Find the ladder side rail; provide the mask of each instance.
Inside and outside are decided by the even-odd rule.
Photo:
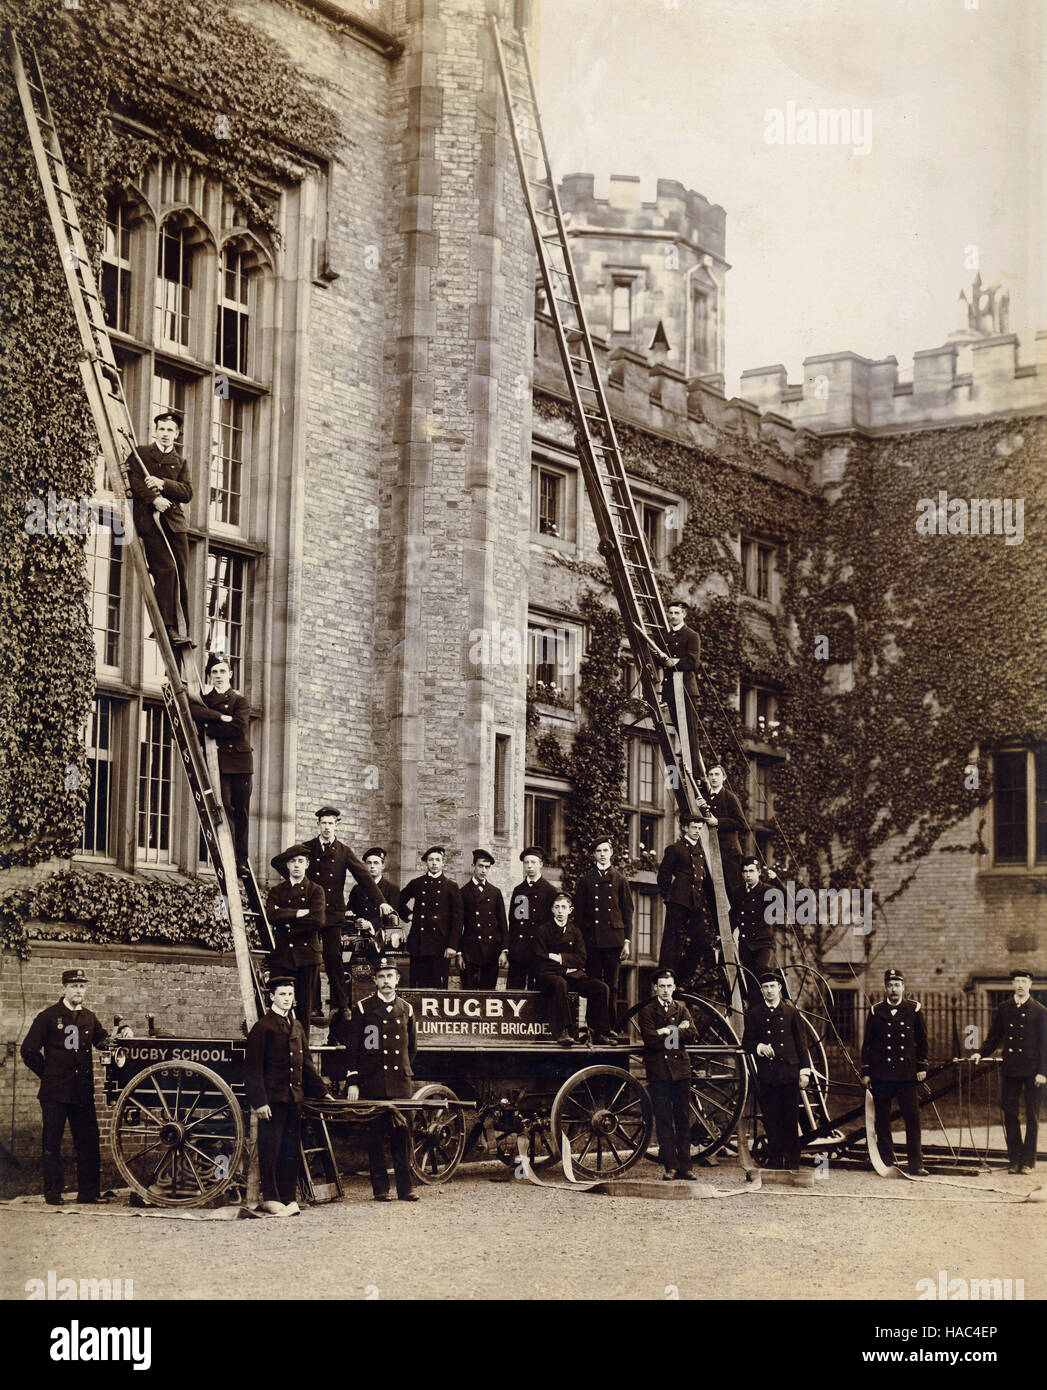
[[[125,499],[129,489],[119,440],[122,433],[130,450],[136,453],[133,430],[107,328],[100,315],[100,302],[47,93],[35,53],[29,49],[36,82],[31,82],[14,29],[7,30],[10,61],[75,320],[87,360],[80,363],[88,403],[99,438],[111,488]],[[230,828],[214,789],[218,785],[216,744],[207,738],[207,754],[200,748],[189,704],[189,693],[159,609],[141,540],[132,526],[129,554],[169,683],[168,718],[189,779],[194,803],[229,910],[243,1003],[249,1026],[257,1019],[257,993],[252,974]],[[51,147],[44,143],[34,90],[41,101]],[[99,363],[104,363],[117,390],[109,391]],[[58,193],[69,202],[67,218],[59,205]],[[99,310],[98,322],[94,321],[87,307],[92,302]],[[216,775],[212,777],[207,764],[212,755]],[[69,230],[74,236],[70,254]]]
[[[631,510],[640,548],[651,581],[649,587],[660,610],[661,602],[633,502],[595,360],[595,355],[581,304],[560,207],[547,156],[529,63],[527,69],[531,95],[528,99],[535,110],[535,124],[548,177],[543,181],[552,200],[562,255],[566,264],[578,325],[569,331],[580,335],[585,346],[587,367],[598,399],[599,413],[588,410],[581,399],[562,316],[558,308],[546,244],[538,224],[525,153],[517,128],[513,94],[496,19],[490,17],[502,85],[510,120],[510,133],[543,282],[550,307],[557,345],[585,448],[579,454],[601,538],[619,554],[622,544],[614,528],[596,458],[590,444],[589,419],[596,419],[608,438],[600,441],[602,449],[611,454],[616,470],[612,480]],[[630,580],[623,556],[619,579],[626,592],[618,596],[620,605],[632,614],[634,623],[644,624],[639,600]],[[668,627],[663,611],[659,616],[662,631]]]

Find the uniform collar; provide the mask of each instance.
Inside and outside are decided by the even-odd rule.
[[[75,1005],[69,1002],[64,995],[63,995],[59,1002],[61,1006],[70,1012],[79,1012],[83,1007],[83,1005]]]

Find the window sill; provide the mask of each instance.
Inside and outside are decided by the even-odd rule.
[[[537,700],[533,705],[539,716],[560,720],[566,722],[575,722],[578,718],[576,709],[568,710],[561,706],[545,704]]]
[[[578,548],[575,540],[540,532],[532,529],[530,533],[530,541],[532,545],[557,551],[561,553],[574,554]]]
[[[1026,866],[1014,865],[996,865],[980,869],[976,873],[976,883],[984,879],[990,881],[1001,882],[1012,880],[1030,879],[1040,881],[1047,880],[1047,864],[1041,864],[1030,868]]]

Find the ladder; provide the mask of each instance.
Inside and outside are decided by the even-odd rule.
[[[130,497],[128,462],[148,472],[137,451],[134,431],[97,286],[38,59],[32,45],[20,46],[14,29],[7,30],[9,58],[81,342],[80,372],[105,461],[107,481],[115,496]],[[234,943],[240,990],[248,1028],[257,1020],[259,1003],[264,1007],[260,975],[248,946],[245,915],[238,885],[242,883],[263,944],[272,950],[273,937],[252,871],[239,880],[230,827],[216,789],[220,786],[216,743],[207,738],[202,749],[188,700],[201,698],[200,674],[187,659],[183,664],[173,648],[155,596],[141,540],[130,527],[125,553],[129,555],[167,677],[163,693],[169,721],[229,920]]]
[[[694,758],[705,773],[699,750],[690,748],[684,682],[678,673],[673,676],[677,728],[661,695],[661,672],[667,657],[665,647],[669,625],[643,529],[639,522],[588,327],[547,148],[527,44],[521,37],[503,36],[495,15],[489,18],[518,170],[558,349],[574,412],[576,449],[600,539],[599,550],[605,560],[644,697],[680,813],[698,815],[705,804],[694,774]],[[701,839],[714,889],[719,936],[732,1010],[741,1019],[740,976],[717,838],[703,823]],[[524,148],[532,136],[538,141],[533,153]]]

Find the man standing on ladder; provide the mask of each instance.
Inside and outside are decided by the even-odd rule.
[[[181,419],[174,412],[164,411],[154,418],[154,442],[128,457],[125,466],[133,496],[133,521],[145,553],[157,600],[172,647],[192,647],[188,622],[189,605],[187,579],[188,561],[187,521],[182,505],[191,501],[193,493],[188,462],[176,447],[181,430]]]
[[[205,674],[212,687],[203,691],[201,700],[189,699],[190,714],[206,736],[217,742],[221,794],[232,832],[238,873],[243,875],[248,869],[248,837],[250,801],[253,779],[253,752],[247,737],[249,714],[246,698],[231,687],[231,665],[224,656],[213,653],[208,660]]]
[[[739,836],[747,830],[744,815],[738,796],[727,787],[725,770],[719,763],[709,767],[707,774],[710,793],[709,807],[712,814],[708,823],[716,827],[725,886],[732,905],[736,902],[742,889],[741,863],[743,854]]]
[[[668,705],[673,724],[682,738],[681,713],[677,708],[672,676],[678,671],[683,677],[683,687],[686,721],[686,732],[693,765],[698,743],[697,705],[698,693],[696,674],[700,663],[701,645],[699,634],[686,624],[687,605],[676,599],[667,607],[669,630],[665,645],[668,655],[663,676],[662,689],[662,701]]]
[[[681,818],[681,838],[667,847],[658,872],[658,888],[665,904],[665,921],[659,955],[659,968],[672,972],[683,988],[689,988],[700,962],[710,959],[711,936],[710,919],[706,894],[707,868],[699,833],[702,817],[684,814]]]

